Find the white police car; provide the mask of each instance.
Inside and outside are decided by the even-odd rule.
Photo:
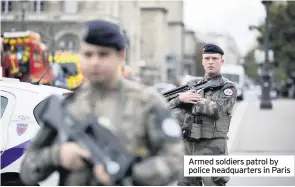
[[[65,89],[42,85],[36,85],[29,83],[21,82],[17,79],[4,78],[0,78],[1,91],[1,185],[23,185],[19,177],[19,172],[21,161],[25,152],[24,151],[32,139],[39,129],[39,125],[33,113],[38,109],[39,104],[48,96],[54,94],[68,95],[71,91]],[[53,180],[47,180],[39,185],[57,185],[57,178]]]

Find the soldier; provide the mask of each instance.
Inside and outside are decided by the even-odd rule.
[[[80,46],[80,61],[82,70],[87,79],[68,99],[68,109],[77,119],[82,119],[88,114],[93,113],[98,119],[100,123],[117,135],[126,149],[136,157],[142,158],[142,160],[134,164],[131,170],[131,177],[135,184],[144,185],[164,185],[176,180],[182,168],[174,163],[182,163],[184,148],[181,139],[181,129],[172,116],[168,107],[168,104],[163,97],[151,88],[147,88],[137,83],[124,79],[119,75],[118,68],[123,63],[125,56],[125,51],[124,40],[118,26],[109,22],[101,20],[88,21],[86,27],[86,31]],[[63,174],[61,177],[60,185],[97,185],[96,178],[102,184],[109,185],[109,176],[101,165],[96,165],[93,170],[90,166],[84,164],[83,159],[89,159],[91,156],[87,150],[83,149],[76,143],[65,143],[61,145],[56,144],[56,132],[46,126],[42,126],[37,135],[28,148],[26,155],[22,163],[20,174],[22,180],[25,184],[34,185],[48,177],[51,173],[57,170],[63,169]]]
[[[234,84],[230,81],[222,76],[220,72],[221,67],[224,62],[223,58],[224,52],[220,47],[212,44],[206,44],[203,49],[203,55],[202,64],[205,70],[205,75],[201,81],[203,82],[208,81],[218,81],[221,86],[219,89],[213,90],[211,89],[207,90],[203,90],[203,95],[195,90],[191,90],[181,93],[174,99],[169,102],[171,108],[175,114],[178,121],[183,128],[185,147],[185,155],[227,155],[227,135],[231,119],[232,110],[236,101],[237,91]],[[224,186],[228,182],[229,178],[225,177],[193,177],[187,178],[183,177],[179,180],[178,185],[202,185],[202,183],[206,186]]]

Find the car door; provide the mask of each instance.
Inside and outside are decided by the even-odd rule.
[[[1,154],[6,148],[6,146],[8,142],[8,128],[11,117],[15,106],[16,99],[14,95],[6,91],[2,90],[0,91],[1,95]]]

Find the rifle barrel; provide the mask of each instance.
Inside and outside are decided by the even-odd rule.
[[[189,89],[188,85],[183,85],[185,86],[181,86],[165,92],[163,93],[164,97],[168,97],[173,95],[184,91]]]

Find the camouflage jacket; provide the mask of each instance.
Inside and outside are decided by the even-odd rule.
[[[237,91],[234,83],[225,78],[219,74],[209,79],[215,79],[224,83],[222,87],[218,90],[206,90],[203,92],[201,92],[202,97],[203,97],[201,101],[197,102],[195,105],[191,105],[192,107],[189,112],[186,108],[181,107],[182,101],[181,103],[178,97],[170,101],[169,104],[180,125],[183,126],[188,126],[189,123],[196,123],[194,116],[199,115],[203,116],[203,121],[211,121],[215,124],[217,129],[221,126],[229,125],[233,108],[236,101],[237,95]],[[200,81],[205,81],[210,80],[205,77]],[[228,132],[223,132],[226,134]],[[213,121],[219,122],[217,123]],[[223,136],[225,135],[220,135]]]
[[[181,139],[181,129],[172,116],[167,103],[161,95],[151,88],[147,88],[134,82],[127,80],[122,80],[117,85],[111,88],[100,88],[84,83],[74,94],[73,98],[68,106],[68,108],[73,115],[79,119],[81,119],[91,112],[95,114],[100,122],[118,136],[121,141],[128,151],[136,157],[143,158],[142,161],[135,164],[132,169],[132,177],[135,182],[141,185],[166,185],[172,180],[176,180],[182,168],[178,163],[183,163],[184,148]],[[61,170],[58,157],[59,146],[55,143],[56,133],[48,127],[43,126],[28,148],[26,155],[22,163],[20,174],[21,178],[25,184],[34,185],[48,177],[52,172]],[[80,171],[74,172],[69,171],[63,177],[62,185],[97,185],[93,176],[91,168],[85,168]]]

